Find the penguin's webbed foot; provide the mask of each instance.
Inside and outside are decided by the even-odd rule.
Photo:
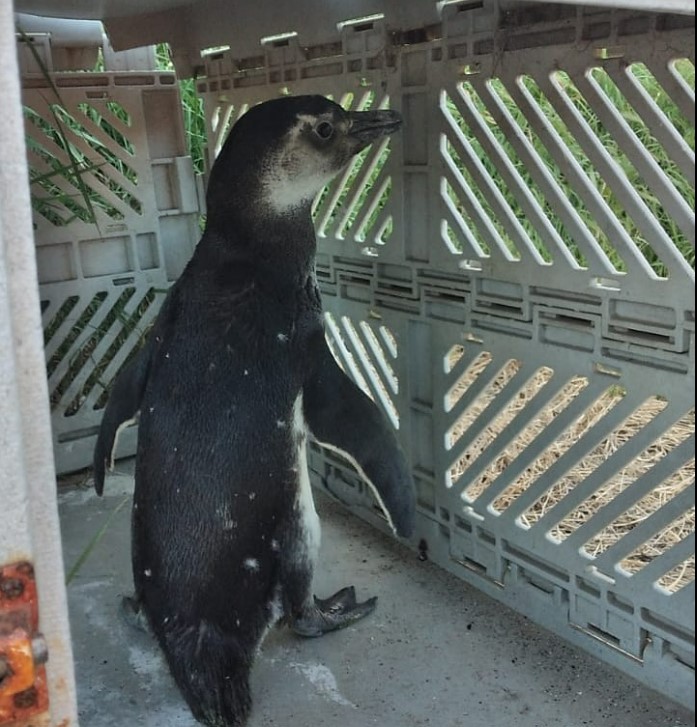
[[[151,630],[140,601],[135,597],[124,596],[121,600],[119,608],[119,614],[126,625],[142,632],[150,634]]]
[[[317,637],[329,632],[346,627],[372,613],[375,609],[377,602],[377,596],[362,602],[357,602],[354,587],[350,586],[342,589],[327,599],[320,599],[314,596],[314,603],[305,609],[300,617],[295,619],[291,625],[292,630],[297,634],[304,637]]]

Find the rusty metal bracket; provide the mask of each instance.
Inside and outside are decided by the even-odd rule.
[[[36,716],[48,711],[48,691],[44,664],[48,658],[46,643],[39,632],[38,601],[33,566],[27,562],[4,566],[0,571],[0,725],[12,725],[22,723],[28,718]]]

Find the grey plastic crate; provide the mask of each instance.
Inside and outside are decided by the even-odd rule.
[[[646,89],[659,87],[667,104],[694,126],[694,94],[680,74],[681,63],[694,68],[693,18],[593,8],[460,2],[442,5],[439,21],[413,28],[399,26],[389,13],[339,24],[336,34],[307,41],[301,31],[264,36],[271,23],[246,26],[244,45],[262,37],[256,53],[241,56],[238,44],[203,55],[205,74],[197,83],[206,105],[213,158],[231,124],[249,105],[279,94],[324,93],[350,107],[391,105],[405,115],[404,132],[370,151],[318,198],[315,208],[319,245],[317,274],[324,297],[329,342],[344,367],[386,411],[409,455],[418,486],[419,522],[415,546],[434,561],[652,687],[686,705],[694,706],[694,152]],[[380,528],[387,527],[371,495],[348,464],[315,447],[310,460],[316,483]],[[671,165],[662,169],[656,159],[656,147]]]
[[[156,315],[170,282],[176,279],[191,255],[198,236],[199,201],[192,163],[186,152],[179,92],[174,73],[149,71],[95,72],[52,70],[55,66],[96,61],[97,51],[63,57],[46,35],[33,33],[20,40],[25,123],[39,279],[50,394],[56,468],[60,474],[89,466],[110,382],[135,351]],[[124,431],[119,451],[123,456],[135,452],[135,428]]]

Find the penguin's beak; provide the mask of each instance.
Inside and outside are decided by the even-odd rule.
[[[376,111],[357,111],[349,113],[350,123],[349,136],[359,142],[362,149],[380,137],[390,135],[399,129],[402,123],[402,115],[395,110],[378,110]]]

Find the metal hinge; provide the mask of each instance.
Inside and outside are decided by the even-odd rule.
[[[48,658],[46,642],[38,630],[38,600],[33,566],[27,562],[4,566],[0,571],[0,725],[12,725],[48,711],[48,694],[46,674],[44,665]]]

